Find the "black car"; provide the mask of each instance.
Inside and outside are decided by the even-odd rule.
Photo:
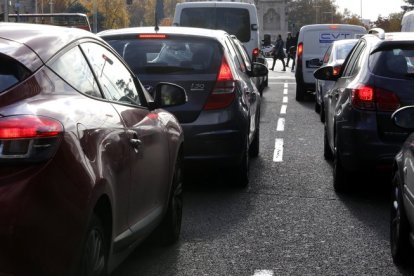
[[[228,167],[227,171],[233,176],[236,184],[240,186],[246,186],[248,181],[249,155],[257,156],[259,149],[260,94],[250,78],[264,76],[269,72],[263,64],[254,63],[248,68],[229,34],[223,31],[198,28],[178,27],[161,27],[157,30],[152,27],[140,27],[105,31],[98,34],[105,40],[123,57],[148,90],[152,90],[161,79],[185,87],[188,97],[188,102],[181,106],[166,108],[178,118],[183,128],[185,137],[184,154],[184,162],[186,166],[212,165],[216,167]]]
[[[398,264],[412,264],[413,257],[414,231],[413,233],[414,225],[414,133],[412,133],[403,144],[401,149],[395,158],[393,170],[391,201],[390,232],[390,237],[391,251],[394,262]],[[412,132],[414,129],[414,106],[407,106],[396,111],[392,116],[393,121],[397,126]]]
[[[414,66],[414,33],[392,33],[386,34],[381,30],[375,29],[360,39],[346,59],[340,73],[336,75],[333,66],[326,66],[319,69],[314,74],[317,79],[337,81],[334,86],[324,97],[325,115],[324,154],[327,159],[333,158],[334,168],[333,172],[334,180],[334,188],[338,191],[344,189],[348,183],[346,178],[354,173],[374,169],[389,172],[395,155],[407,136],[407,132],[395,126],[391,120],[391,115],[398,107],[414,104]]]

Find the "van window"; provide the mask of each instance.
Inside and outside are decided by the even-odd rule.
[[[212,29],[223,30],[230,34],[234,35],[242,42],[250,42],[250,18],[248,9],[236,8],[229,8],[199,7],[197,8],[184,8],[181,13],[180,24],[181,26],[205,28]]]

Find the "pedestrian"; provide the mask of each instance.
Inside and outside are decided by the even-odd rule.
[[[290,59],[294,60],[294,58],[290,53],[290,48],[296,44],[295,41],[295,39],[290,32],[288,32],[286,42],[286,54],[287,56],[286,67],[289,67],[289,63]]]
[[[295,67],[296,59],[297,43],[299,32],[297,32],[296,35],[293,40],[293,45],[289,48],[289,52],[292,59],[292,66],[291,71],[293,72]]]
[[[273,72],[276,62],[277,59],[281,60],[283,65],[283,70],[281,71],[286,71],[286,68],[284,58],[286,57],[283,49],[284,43],[280,34],[279,34],[276,41],[273,51],[273,64],[271,69]]]

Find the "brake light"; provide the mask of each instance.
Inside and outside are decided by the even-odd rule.
[[[297,52],[298,58],[302,59],[300,58],[302,58],[303,50],[303,42],[302,42],[298,44],[297,48]]]
[[[257,48],[255,48],[254,50],[253,48],[252,55],[254,61],[258,56],[260,52],[261,51]]]
[[[208,98],[203,110],[208,110],[221,109],[226,107],[230,105],[233,101],[235,97],[235,90],[236,84],[230,67],[225,57],[223,57],[222,61],[215,85],[212,92]]]
[[[341,66],[334,66],[333,69],[333,76],[338,76],[340,74],[341,70]]]
[[[353,106],[360,109],[369,110],[375,110],[389,112],[395,111],[400,106],[400,102],[396,94],[390,91],[362,84],[360,84],[354,89],[352,89],[351,100]]]
[[[163,34],[140,34],[139,33],[138,38],[143,39],[163,39],[167,38],[167,35]]]
[[[61,123],[53,119],[44,117],[28,115],[23,115],[21,116],[13,116],[0,118],[0,161],[3,162],[6,160],[24,160],[32,162],[36,162],[45,160],[51,157],[56,151],[61,133],[63,133],[63,127]]]
[[[336,29],[339,27],[336,25],[330,25],[329,28],[332,29]]]

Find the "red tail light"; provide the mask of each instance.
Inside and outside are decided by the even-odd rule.
[[[256,60],[256,59],[258,56],[260,52],[261,51],[257,48],[253,49],[252,53],[253,61]]]
[[[163,34],[140,34],[139,33],[138,38],[143,39],[163,39],[167,38],[167,35]]]
[[[338,76],[340,74],[341,70],[341,66],[334,66],[333,69],[333,76]]]
[[[223,57],[219,72],[217,78],[215,86],[207,101],[206,105],[204,107],[205,110],[209,110],[220,109],[224,108],[230,105],[233,101],[235,97],[235,88],[236,84],[230,67],[225,57]]]
[[[56,150],[58,143],[60,134],[63,132],[63,127],[60,122],[50,118],[28,115],[26,116],[16,116],[0,118],[0,161],[15,159],[25,159],[28,161],[41,161],[50,158]]]
[[[303,50],[303,42],[302,42],[298,44],[297,49],[297,54],[298,58],[302,59],[300,58],[302,58]]]
[[[394,111],[400,106],[400,102],[396,94],[390,91],[362,84],[359,84],[356,88],[352,90],[351,101],[353,106],[360,109],[369,110],[374,110],[390,112]]]

